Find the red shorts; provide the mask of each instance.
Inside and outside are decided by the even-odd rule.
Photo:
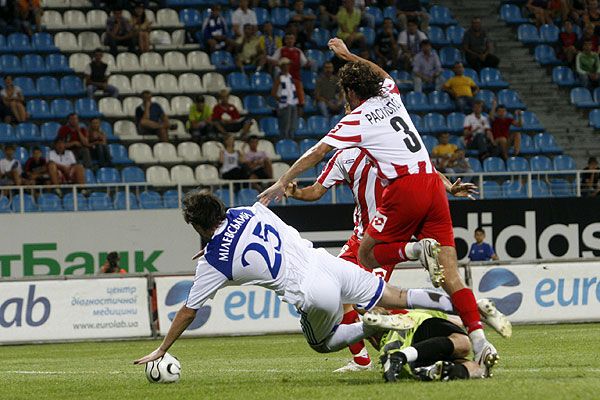
[[[389,282],[392,273],[394,269],[394,265],[390,266],[385,266],[373,269],[369,269],[364,267],[359,263],[358,258],[358,251],[360,244],[360,240],[354,234],[346,243],[343,247],[338,257],[350,262],[369,272],[371,272],[376,275],[383,278],[385,282]]]
[[[382,202],[377,211],[366,232],[375,239],[385,243],[408,242],[415,235],[417,239],[430,238],[437,240],[441,245],[454,247],[454,241],[453,228],[446,191],[442,181],[437,174],[416,174],[404,176],[393,181],[384,189]]]

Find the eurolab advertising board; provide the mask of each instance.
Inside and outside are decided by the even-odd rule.
[[[69,280],[0,282],[0,343],[64,340],[138,337],[151,335],[148,307],[147,278],[123,278],[119,279],[75,279]]]

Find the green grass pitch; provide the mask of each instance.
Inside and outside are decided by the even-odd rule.
[[[501,361],[492,379],[485,380],[436,383],[405,381],[395,384],[383,384],[379,371],[342,374],[333,374],[332,370],[344,364],[349,359],[347,350],[331,354],[318,354],[310,349],[301,335],[282,335],[254,337],[180,339],[170,351],[182,362],[182,380],[172,385],[149,384],[141,367],[132,365],[132,360],[149,352],[158,345],[158,341],[136,341],[7,346],[0,347],[0,399],[215,399],[328,399],[411,399],[473,399],[484,400],[495,399],[526,400],[541,399],[599,399],[600,392],[600,324],[516,326],[513,339],[505,340],[492,333],[488,334],[500,351]]]

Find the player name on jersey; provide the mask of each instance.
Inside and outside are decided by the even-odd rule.
[[[375,124],[382,121],[386,118],[394,115],[402,108],[402,104],[401,104],[392,98],[382,107],[376,108],[370,112],[364,114],[365,117],[371,125]]]

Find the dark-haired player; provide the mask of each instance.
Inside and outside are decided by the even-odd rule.
[[[323,159],[325,155],[335,148],[341,149],[355,147],[362,149],[377,169],[379,177],[386,186],[383,195],[383,200],[365,233],[359,248],[359,260],[363,266],[373,269],[383,265],[391,265],[407,260],[419,259],[428,271],[435,286],[442,286],[451,297],[453,303],[469,333],[476,356],[476,361],[489,367],[496,363],[498,356],[495,348],[485,337],[475,298],[471,290],[465,286],[459,275],[451,217],[443,183],[438,177],[424,144],[402,102],[399,90],[389,75],[376,64],[352,54],[340,39],[331,39],[328,46],[340,58],[347,61],[338,74],[342,88],[351,110],[320,142],[304,154],[276,183],[259,196],[263,204],[282,197],[287,186],[297,176]],[[420,242],[409,242],[414,234]]]

